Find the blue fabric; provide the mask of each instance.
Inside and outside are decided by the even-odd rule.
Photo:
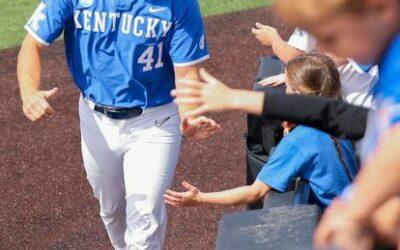
[[[304,126],[297,126],[295,129],[282,139],[268,161],[263,167],[257,178],[258,180],[275,189],[281,192],[287,191],[289,185],[295,178],[300,177],[308,181],[311,192],[310,203],[319,205],[323,209],[351,183],[341,163],[333,142],[327,134],[312,128]],[[342,150],[344,159],[353,177],[357,174],[358,168],[356,163],[354,150],[352,145],[348,140],[338,140]]]
[[[205,38],[204,28],[199,6],[196,0],[83,0],[43,0],[25,27],[35,38],[45,44],[51,44],[64,30],[65,48],[68,66],[75,83],[80,89],[84,96],[97,103],[118,107],[151,107],[163,105],[172,101],[170,92],[174,87],[174,66],[188,66],[208,58],[208,48]]]
[[[378,67],[379,71],[379,80],[375,88],[376,110],[371,112],[371,113],[367,129],[366,137],[362,152],[362,159],[364,164],[375,150],[383,133],[391,129],[392,127],[400,125],[400,33],[394,37],[394,38],[381,59]]]
[[[358,66],[361,69],[366,73],[368,73],[374,65],[375,64],[367,64],[369,65],[363,64],[356,62]]]

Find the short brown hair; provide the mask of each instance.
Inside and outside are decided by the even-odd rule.
[[[290,86],[294,90],[300,92],[301,94],[312,95],[323,97],[337,98],[341,96],[341,89],[340,76],[336,66],[332,59],[323,54],[306,54],[295,58],[288,62],[286,66],[286,76]]]

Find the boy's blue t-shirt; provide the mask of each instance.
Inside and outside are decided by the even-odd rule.
[[[283,138],[270,158],[267,164],[265,164],[258,176],[257,179],[276,190],[283,192],[287,191],[290,184],[295,178],[300,177],[308,181],[311,192],[310,203],[316,204],[323,208],[329,205],[332,200],[342,192],[345,187],[351,183],[340,160],[333,141],[327,134],[315,129],[304,126],[297,126],[293,131]],[[358,170],[353,145],[347,140],[338,140],[339,144],[342,150],[343,157],[353,177],[355,176]]]

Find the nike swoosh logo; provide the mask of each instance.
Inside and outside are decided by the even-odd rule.
[[[170,116],[169,116],[165,118],[160,120],[156,120],[155,122],[155,126],[160,127],[166,123],[170,118]]]
[[[152,6],[149,7],[149,12],[154,13],[160,12],[164,10],[166,8],[162,7],[164,8],[155,8]]]

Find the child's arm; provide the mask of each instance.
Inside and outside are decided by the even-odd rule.
[[[195,105],[198,107],[191,111],[187,112],[187,116],[195,116],[209,112],[217,112],[229,110],[243,111],[257,115],[261,115],[263,110],[264,96],[264,92],[259,92],[244,90],[232,89],[212,76],[204,69],[200,69],[199,74],[204,82],[185,79],[183,79],[178,82],[182,89],[176,89],[171,92],[172,95],[176,97],[175,102],[179,105],[183,104],[186,105]]]
[[[283,40],[275,28],[256,22],[256,28],[252,28],[252,32],[260,42],[262,44],[268,47],[271,47],[275,55],[282,61],[286,64],[290,60],[304,53],[304,52],[294,47],[289,45],[286,41]]]
[[[229,110],[242,111],[256,115],[261,115],[266,118],[288,120],[322,130],[335,136],[358,140],[364,136],[366,125],[368,109],[361,107],[352,105],[340,100],[298,95],[287,95],[279,93],[266,93],[259,91],[254,91],[234,89],[230,88],[212,76],[201,68],[200,73],[203,82],[188,80],[183,80],[179,83],[186,86],[185,90],[173,90],[172,95],[176,97],[175,102],[180,103],[195,104],[199,107],[187,113],[194,116],[210,112],[219,112]]]
[[[186,182],[182,182],[182,186],[188,191],[184,192],[176,192],[171,190],[167,190],[164,196],[166,203],[172,206],[177,207],[191,206],[203,204],[226,205],[238,205],[251,203],[258,200],[264,196],[271,188],[265,184],[261,182],[256,180],[252,185],[248,186],[243,186],[236,188],[219,192],[205,193],[202,192],[197,188]]]

